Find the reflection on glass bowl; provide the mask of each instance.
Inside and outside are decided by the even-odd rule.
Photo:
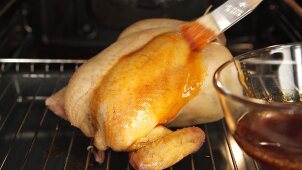
[[[218,93],[221,104],[225,115],[225,119],[230,130],[239,146],[249,155],[258,161],[272,168],[279,169],[285,169],[302,170],[302,43],[293,43],[295,44],[277,45],[254,51],[238,56],[222,65],[216,72],[214,76],[214,85]]]

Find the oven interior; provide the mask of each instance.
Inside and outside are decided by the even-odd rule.
[[[87,147],[91,144],[92,140],[84,136],[78,129],[74,128],[67,122],[57,117],[43,105],[45,98],[57,90],[66,85],[73,71],[87,59],[105,48],[115,40],[120,32],[131,23],[144,18],[165,17],[187,20],[191,20],[203,14],[206,9],[211,5],[215,8],[225,1],[213,0],[91,0],[86,1],[76,0],[41,0],[37,1],[31,0],[3,0],[0,4],[0,133],[0,169],[134,169],[129,165],[127,153],[117,153],[108,149],[104,164],[99,165],[94,162],[91,150],[87,151]],[[234,55],[269,45],[302,41],[302,24],[301,1],[283,0],[265,0],[254,12],[226,32],[227,46]],[[262,170],[267,169],[243,153],[230,135],[224,121],[220,121],[211,123],[198,125],[204,130],[207,135],[206,142],[198,152],[187,157],[169,169],[204,169],[223,170],[227,169],[254,170]]]

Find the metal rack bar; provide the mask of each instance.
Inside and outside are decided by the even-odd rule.
[[[222,125],[224,134],[225,140],[227,144],[228,149],[230,154],[233,165],[235,170],[238,170],[238,167],[236,161],[234,157],[233,151],[229,141],[227,137],[228,135],[228,134],[224,121],[222,121]]]
[[[213,168],[213,170],[216,170],[215,162],[213,153],[212,148],[211,142],[209,137],[206,137],[207,142],[210,154],[212,166]],[[207,124],[204,125],[205,129],[205,133],[208,134],[209,134]]]
[[[26,164],[28,160],[28,157],[31,152],[35,142],[36,142],[38,132],[40,129],[44,121],[47,111],[48,113],[48,108],[47,110],[46,108],[43,114],[42,118],[39,124],[39,126],[36,130],[33,138],[29,149],[28,149],[24,158],[23,165],[22,163],[21,169],[24,169]]]
[[[266,87],[264,80],[260,77],[258,77],[259,79],[260,84],[265,93],[265,98],[266,96],[268,100],[269,99],[271,98],[270,95],[270,94]]]
[[[71,150],[73,146],[75,134],[75,131],[76,133],[75,129],[73,129],[71,138],[70,143],[68,147],[68,150],[67,155],[65,159],[64,170],[68,169],[67,168],[67,165],[69,161],[70,153],[71,155]]]
[[[4,7],[0,10],[0,17],[4,15],[16,2],[16,0],[12,0],[8,1]]]
[[[256,170],[260,170],[258,165],[256,161],[254,159],[253,162]]]
[[[31,110],[35,102],[35,100],[33,100],[30,104],[22,121],[18,129],[13,138],[12,144],[10,146],[7,153],[6,154],[4,158],[4,159],[1,164],[0,169],[2,169],[7,159],[11,152],[14,147],[16,140],[16,139],[18,136],[28,116],[31,112]],[[41,81],[40,83],[37,90],[36,91],[35,95],[36,97],[39,92],[42,84],[42,83]]]
[[[19,128],[18,127],[17,136],[19,134],[28,116],[31,112],[30,112],[36,100],[35,101],[35,96],[37,96],[37,95],[39,92],[41,88],[42,84],[42,82],[40,82],[40,83],[37,90],[36,91],[35,95],[34,94],[34,99],[31,103],[26,113],[26,115],[25,115]]]
[[[35,130],[34,136],[33,138],[30,146],[26,153],[25,157],[24,158],[23,165],[22,163],[21,169],[24,169],[26,164],[28,160],[28,157],[31,152],[34,145],[36,141],[38,133],[44,122],[46,115],[48,111],[48,108],[45,108],[44,111],[43,115],[39,123],[39,127]],[[52,93],[54,93],[57,88],[58,82],[59,82],[59,78],[57,78],[54,86],[52,90]]]
[[[195,170],[195,167],[193,155],[191,153],[190,157],[192,170]]]
[[[6,115],[3,121],[0,125],[0,133],[2,129],[11,113],[12,113],[12,111],[16,103],[16,99],[15,102],[9,110],[8,114]],[[0,96],[0,100],[1,102],[3,98],[8,91],[8,90],[12,83],[12,79],[6,86],[2,92]]]
[[[289,22],[286,16],[283,15],[285,14],[280,14],[278,17],[280,18],[276,21],[279,23],[279,27],[283,30],[292,41],[300,41],[302,40],[302,36],[299,31],[300,30],[296,30],[294,26],[293,26],[291,22]]]
[[[17,58],[0,58],[0,63],[20,63],[18,64],[27,63],[25,64],[31,63],[35,64],[36,63],[42,63],[47,64],[45,63],[52,64],[81,64],[85,62],[87,60],[82,60],[66,59],[33,59]]]
[[[91,156],[92,154],[90,150],[88,150],[85,164],[85,170],[88,170]],[[91,147],[93,143],[93,139],[91,139],[90,141],[90,145]]]
[[[302,92],[297,86],[297,85],[292,82],[287,82],[287,85],[288,83],[291,87],[288,88],[294,89],[297,93],[295,94],[296,93],[292,93],[298,96],[293,96],[292,95],[291,100],[295,99],[295,101],[298,100],[298,101],[302,99],[299,98],[301,98]],[[280,83],[276,77],[273,77],[273,80],[276,85],[276,86],[282,94],[284,97],[286,94],[283,90],[280,84]]]
[[[106,166],[106,170],[110,170],[111,154],[113,154],[111,152],[113,151],[109,150],[108,151],[107,153],[106,151],[107,155],[106,158],[107,156]]]
[[[62,119],[57,118],[59,119],[55,129],[55,132],[52,139],[51,144],[49,148],[47,156],[42,169],[45,170],[49,159],[54,145],[58,132],[59,128],[60,128],[61,120]]]
[[[11,106],[8,113],[5,117],[4,120],[0,126],[0,133],[1,131],[6,123],[6,122],[12,113],[17,103],[17,100],[15,100],[15,101]]]
[[[12,83],[12,81],[9,81],[9,82],[1,93],[0,96],[0,101],[1,101],[8,90]]]

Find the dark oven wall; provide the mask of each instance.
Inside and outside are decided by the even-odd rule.
[[[127,26],[139,20],[146,18],[172,18],[184,20],[191,20],[202,15],[211,4],[214,8],[226,1],[224,0],[109,0],[63,0],[3,0],[0,4],[0,20],[2,24],[0,26],[0,51],[1,57],[28,58],[88,58],[105,48],[114,41],[122,30]],[[226,34],[229,48],[235,55],[243,52],[273,44],[301,41],[301,16],[282,0],[265,0],[254,12],[227,31]]]
[[[220,1],[196,0],[109,0],[63,0],[65,1],[57,0],[41,0],[40,3],[37,7],[41,14],[35,21],[40,21],[39,25],[36,25],[42,38],[42,42],[53,47],[62,47],[63,51],[77,46],[77,52],[74,54],[68,50],[70,54],[65,54],[71,57],[76,57],[79,55],[83,55],[89,57],[94,54],[103,49],[113,42],[124,28],[139,20],[147,18],[172,18],[186,20],[191,20],[203,14],[208,6],[213,3],[218,5]],[[83,52],[79,52],[82,48]]]

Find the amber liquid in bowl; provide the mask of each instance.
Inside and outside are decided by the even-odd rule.
[[[273,169],[292,170],[302,170],[302,114],[273,114],[269,112],[251,112],[246,114],[238,122],[234,137],[237,142],[246,153],[261,163]]]

